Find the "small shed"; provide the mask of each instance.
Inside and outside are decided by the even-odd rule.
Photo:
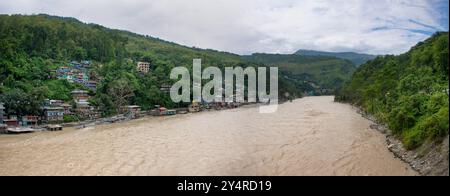
[[[4,120],[4,124],[5,124],[9,127],[18,127],[19,125],[19,120],[15,119],[4,119],[3,122]]]
[[[33,126],[37,126],[39,121],[39,117],[37,116],[29,116],[31,115],[22,117],[22,122],[24,126],[32,125]]]
[[[135,119],[140,117],[141,115],[141,107],[136,105],[131,105],[126,107],[126,111],[125,116],[128,118]]]

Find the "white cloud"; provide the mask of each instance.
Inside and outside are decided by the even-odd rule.
[[[291,0],[188,0],[154,0],[150,1],[138,0],[78,0],[74,1],[40,0],[1,0],[0,5],[0,13],[23,13],[27,14],[42,13],[74,17],[86,22],[91,22],[114,28],[124,29],[139,33],[153,36],[186,45],[204,48],[210,48],[244,54],[255,52],[264,52],[291,53],[300,48],[333,51],[354,51],[378,54],[393,53],[397,54],[406,51],[415,44],[429,36],[419,32],[432,32],[438,30],[449,30],[440,23],[439,18],[448,13],[439,13],[434,5],[442,0]]]

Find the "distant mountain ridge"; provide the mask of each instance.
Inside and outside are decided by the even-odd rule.
[[[306,89],[310,95],[317,95],[332,94],[335,89],[339,89],[344,83],[344,81],[348,80],[356,69],[356,66],[349,60],[339,58],[326,56],[306,56],[290,54],[274,54],[256,53],[251,55],[243,56],[244,60],[257,63],[278,67],[284,76],[288,78],[290,81],[294,81],[306,83],[306,85],[301,86],[301,89]]]
[[[369,61],[374,59],[378,56],[374,55],[364,54],[352,52],[327,52],[311,50],[305,50],[301,49],[296,52],[293,54],[304,56],[323,56],[334,57],[343,59],[348,60],[355,64],[357,66],[361,65]]]

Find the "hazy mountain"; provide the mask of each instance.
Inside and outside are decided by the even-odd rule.
[[[261,63],[266,65],[279,67],[280,71],[291,80],[302,81],[312,85],[313,88],[318,89],[328,89],[332,90],[341,87],[345,81],[349,79],[356,68],[353,63],[347,60],[334,57],[320,56],[282,55],[284,54],[268,54],[259,53],[243,57],[245,60],[257,63]],[[316,94],[320,94],[322,93],[314,92]]]
[[[303,49],[299,50],[295,53],[296,55],[309,56],[326,56],[339,58],[349,60],[355,64],[357,66],[361,65],[365,63],[370,60],[374,59],[378,56],[373,55],[356,53],[352,52],[328,52],[309,50],[301,50]]]

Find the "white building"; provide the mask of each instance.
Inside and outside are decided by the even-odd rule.
[[[137,71],[143,73],[148,73],[150,70],[150,63],[146,62],[138,62],[137,67]]]

